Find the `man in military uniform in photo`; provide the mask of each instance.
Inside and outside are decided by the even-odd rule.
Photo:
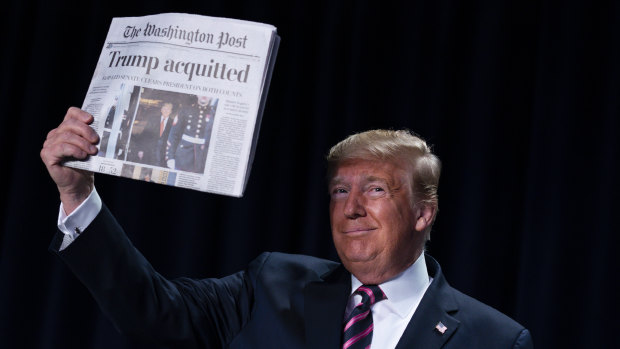
[[[182,108],[174,122],[168,138],[168,144],[166,154],[167,164],[168,168],[197,173],[203,173],[208,147],[210,139],[218,100],[205,96],[197,96],[196,102],[186,107]]]

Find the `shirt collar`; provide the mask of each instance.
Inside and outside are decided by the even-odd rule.
[[[417,306],[431,282],[424,257],[423,252],[414,263],[399,275],[379,285],[381,289],[387,297],[387,301],[384,301],[386,306],[388,306],[402,318],[406,317],[412,308]],[[352,273],[351,275],[352,293],[362,284]]]

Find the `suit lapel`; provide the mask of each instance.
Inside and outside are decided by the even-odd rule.
[[[323,280],[315,282],[309,283],[304,290],[304,294],[305,308],[304,313],[306,328],[306,342],[308,348],[339,348],[341,344],[341,331],[343,324],[344,311],[350,294],[351,282],[350,274],[341,265],[334,270],[329,272],[322,276]]]
[[[411,320],[396,347],[396,349],[413,348],[436,349],[441,348],[445,343],[455,332],[459,326],[460,322],[452,316],[458,309],[452,293],[451,288],[447,283],[442,274],[438,263],[431,257],[427,255],[426,262],[429,273],[434,279],[422,299]]]

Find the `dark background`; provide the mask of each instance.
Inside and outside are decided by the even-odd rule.
[[[262,250],[280,251],[336,258],[329,231],[324,157],[330,146],[351,133],[372,128],[410,128],[431,142],[444,165],[440,188],[440,211],[429,248],[453,286],[503,311],[531,330],[537,348],[604,348],[616,343],[619,286],[618,239],[619,144],[618,137],[620,3],[592,1],[410,1],[399,3],[367,1],[23,1],[13,0],[3,5],[0,65],[0,148],[2,152],[0,223],[0,348],[131,348],[102,314],[87,291],[47,248],[55,229],[59,196],[38,155],[47,132],[59,124],[70,105],[81,106],[112,18],[167,12],[186,12],[251,20],[275,25],[282,39],[252,172],[244,198],[238,199],[101,175],[96,178],[97,189],[139,250],[166,276],[219,277],[241,269]]]

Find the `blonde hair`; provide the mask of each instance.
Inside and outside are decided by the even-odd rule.
[[[438,185],[441,169],[441,163],[438,157],[432,153],[431,149],[423,139],[407,130],[387,130],[377,129],[351,135],[331,148],[327,157],[328,169],[327,176],[331,179],[340,163],[346,160],[357,159],[373,159],[398,162],[406,161],[412,170],[413,196],[415,201],[411,205],[421,204],[433,207],[437,212],[438,208]],[[427,232],[427,240],[429,239],[430,225]]]

